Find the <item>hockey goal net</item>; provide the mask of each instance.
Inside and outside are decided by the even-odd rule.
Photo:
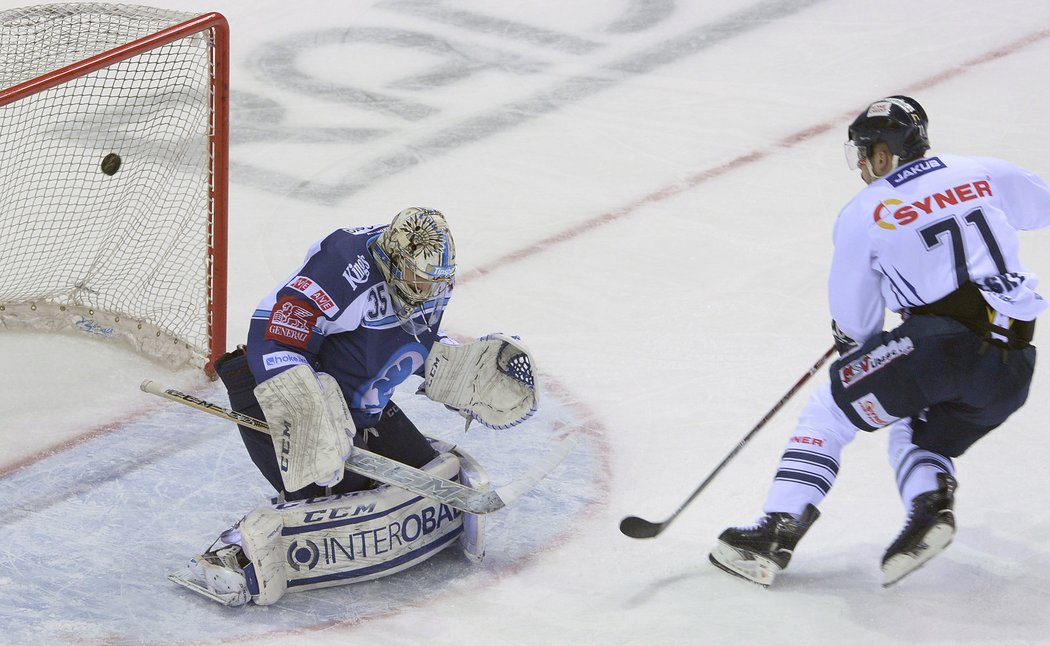
[[[206,364],[225,350],[228,79],[228,25],[220,13],[192,14],[141,6],[86,3],[41,5],[0,12],[0,326],[50,331],[66,330],[121,341],[173,368]]]

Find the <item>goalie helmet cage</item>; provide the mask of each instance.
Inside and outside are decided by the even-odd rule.
[[[75,332],[122,341],[173,369],[193,365],[206,368],[225,351],[228,170],[228,97],[229,31],[226,19],[219,13],[194,14],[142,6],[92,3],[43,5],[0,11],[0,112],[0,327]]]

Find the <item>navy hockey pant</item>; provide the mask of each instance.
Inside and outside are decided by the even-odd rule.
[[[830,369],[832,391],[836,404],[859,429],[873,431],[906,417],[912,417],[913,443],[922,448],[950,457],[957,457],[983,436],[1001,424],[1024,404],[1028,394],[1036,357],[1036,348],[1009,349],[990,343],[954,319],[938,316],[912,315],[895,329],[875,336],[858,349],[833,363]]]
[[[366,428],[358,429],[354,439],[354,445],[414,467],[421,467],[438,455],[431,445],[399,407],[391,400],[376,421]],[[285,492],[271,436],[238,424],[241,437],[252,461],[275,490],[285,493],[285,500],[299,500],[365,489],[374,484],[367,477],[347,471],[342,481],[328,489],[313,484],[293,492]],[[239,349],[225,355],[216,361],[216,371],[227,389],[232,409],[260,420],[266,420],[254,394],[256,383],[243,350]]]

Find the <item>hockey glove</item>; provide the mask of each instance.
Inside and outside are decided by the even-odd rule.
[[[434,344],[426,360],[424,392],[431,399],[458,410],[462,416],[479,421],[489,428],[500,429],[516,426],[533,414],[538,407],[538,392],[531,354],[516,337],[495,333],[463,345]]]
[[[857,342],[842,331],[834,319],[831,323],[835,346],[840,356],[844,356],[850,353],[858,347]]]

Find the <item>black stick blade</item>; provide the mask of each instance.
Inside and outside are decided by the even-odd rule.
[[[632,538],[639,539],[651,538],[660,534],[667,523],[654,523],[635,516],[628,516],[622,520],[619,527],[621,532],[625,535]]]

